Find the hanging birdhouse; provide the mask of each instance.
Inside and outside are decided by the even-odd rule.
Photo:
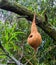
[[[39,47],[42,41],[41,35],[40,34],[37,29],[36,24],[35,18],[36,20],[35,16],[36,17],[35,13],[34,16],[31,27],[31,32],[29,36],[28,37],[27,41],[29,45],[33,48],[35,49],[33,50],[37,50],[37,47]]]

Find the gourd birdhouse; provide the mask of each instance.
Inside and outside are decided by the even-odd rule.
[[[29,45],[33,48],[34,48],[35,52],[37,49],[40,45],[42,41],[41,35],[40,34],[37,29],[36,22],[36,15],[34,13],[34,15],[31,27],[31,32],[29,36],[28,37],[27,41]]]

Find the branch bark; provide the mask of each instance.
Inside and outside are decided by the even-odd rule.
[[[15,58],[8,53],[10,52],[7,52],[5,48],[2,46],[1,41],[0,44],[0,48],[3,50],[6,55],[7,56],[17,64],[15,65],[24,65],[21,63]]]
[[[32,21],[34,13],[23,6],[15,2],[12,3],[6,0],[1,0],[0,3],[0,8],[6,10],[13,12],[22,16],[27,16],[25,18],[31,21]],[[44,20],[38,17],[40,16],[38,14],[36,17],[36,25],[37,25],[43,29],[52,39],[56,40],[56,27],[55,27],[49,23],[48,22],[44,22]]]

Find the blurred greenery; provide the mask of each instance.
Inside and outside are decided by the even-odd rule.
[[[34,50],[30,47],[31,46],[27,44],[27,38],[30,33],[30,31],[31,23],[27,20],[24,18],[17,18],[20,16],[16,14],[11,12],[9,14],[9,12],[4,10],[0,10],[1,13],[2,11],[2,14],[5,18],[5,22],[1,21],[0,22],[0,40],[5,49],[17,59],[19,60],[24,64],[30,60],[28,64],[26,65],[56,65],[56,41],[55,41],[48,36],[43,30],[38,27],[39,31],[42,36],[42,43],[38,49],[38,51],[36,55],[36,58],[33,57],[34,53]],[[45,13],[46,13],[48,18],[48,22],[49,22],[54,26],[56,27],[56,0],[9,0],[12,2],[16,2],[21,4],[26,7],[30,10],[35,11],[35,12],[40,14],[40,15],[44,16],[44,13],[43,12],[46,11]],[[4,53],[1,49],[0,47],[0,63],[7,63],[7,59],[8,61],[9,59]]]

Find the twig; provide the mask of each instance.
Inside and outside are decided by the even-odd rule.
[[[18,65],[24,65],[21,63],[15,58],[8,53],[10,52],[7,52],[5,48],[2,46],[1,41],[0,43],[0,47],[4,52],[5,54],[6,52],[6,56],[7,56],[11,59]]]
[[[29,61],[33,58],[29,59],[26,59],[28,58],[24,57],[26,60],[27,61],[24,65],[28,64],[29,63],[30,65],[34,65]]]

